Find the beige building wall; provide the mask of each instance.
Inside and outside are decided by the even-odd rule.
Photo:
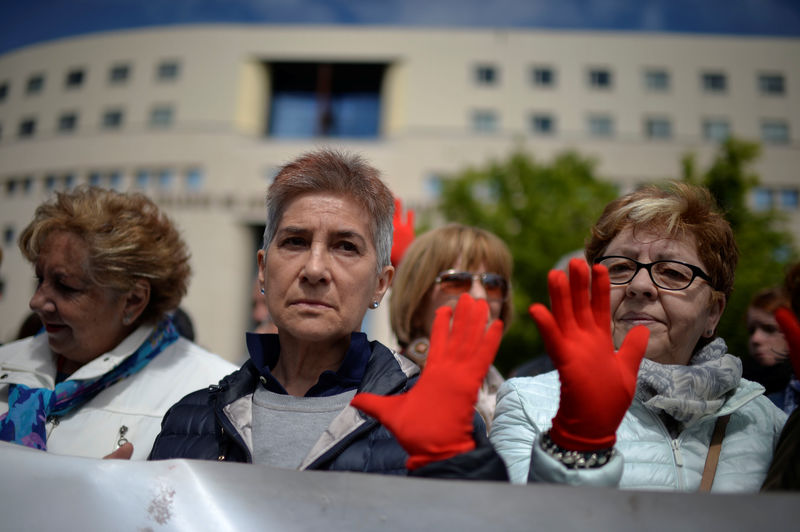
[[[383,171],[388,184],[409,206],[429,205],[434,179],[505,155],[518,146],[545,160],[568,148],[597,158],[599,173],[626,190],[643,181],[680,175],[680,157],[689,150],[697,152],[701,165],[711,160],[716,144],[702,138],[703,119],[727,118],[735,135],[758,141],[763,119],[785,120],[791,140],[785,144],[765,145],[757,169],[767,186],[777,190],[798,190],[800,158],[800,70],[800,40],[626,33],[254,26],[175,26],[98,34],[34,45],[0,56],[0,85],[7,83],[7,95],[0,103],[0,230],[16,238],[39,204],[61,186],[63,175],[73,174],[74,184],[85,183],[93,172],[120,172],[122,189],[136,189],[138,172],[170,170],[175,178],[168,187],[152,181],[145,190],[177,221],[191,249],[194,274],[184,306],[194,319],[199,344],[237,361],[245,352],[243,331],[248,327],[251,281],[255,271],[256,227],[264,222],[264,193],[276,168],[302,152],[324,144],[360,152]],[[292,139],[267,137],[272,61],[375,62],[387,65],[381,90],[380,135],[373,139]],[[0,303],[0,341],[10,341],[24,316],[35,283],[14,242],[3,241],[4,260],[0,272],[7,285]],[[384,305],[367,315],[370,336],[394,346]],[[647,117],[669,117],[673,128],[670,140],[650,140],[642,133]],[[670,89],[660,94],[647,91],[642,80],[647,68],[662,68],[670,73]],[[614,117],[614,136],[596,139],[587,133],[587,118],[598,113]],[[785,76],[785,95],[767,97],[759,92],[758,74],[775,72]],[[704,71],[721,71],[728,77],[724,94],[706,94],[699,78]],[[614,79],[609,90],[592,90],[587,83],[588,70],[597,67],[608,69]],[[530,83],[533,66],[550,66],[557,74],[553,88],[539,88]],[[544,112],[555,118],[555,133],[544,135],[531,131],[531,115]],[[114,107],[125,111],[123,127],[111,132],[100,127],[104,112]],[[474,112],[483,110],[497,114],[496,131],[475,131]],[[131,65],[129,82],[118,86],[108,83],[108,69],[122,62]],[[171,125],[159,129],[148,124],[153,108],[172,105]],[[155,70],[162,61],[175,61],[180,71],[175,81],[158,82]],[[58,116],[70,110],[79,114],[76,130],[68,135],[57,132]],[[475,83],[475,69],[483,64],[495,69],[496,83],[486,86]],[[80,89],[65,89],[64,77],[73,68],[83,68],[86,76]],[[37,95],[23,94],[29,76],[44,74],[44,89]],[[37,131],[29,138],[18,138],[19,122],[35,117]],[[199,169],[204,180],[200,189],[189,187],[186,174]],[[800,236],[800,213],[789,211],[791,227]],[[19,183],[30,176],[32,187],[25,193]]]

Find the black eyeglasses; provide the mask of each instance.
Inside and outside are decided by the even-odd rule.
[[[605,256],[595,259],[594,264],[601,264],[606,267],[609,273],[610,283],[614,285],[622,285],[630,283],[642,268],[646,269],[652,281],[657,287],[667,290],[683,290],[689,287],[695,278],[699,277],[710,283],[711,279],[702,269],[694,265],[672,260],[662,260],[649,263],[642,263],[630,258],[622,256]]]
[[[502,275],[494,273],[475,273],[463,271],[451,270],[440,272],[434,282],[439,285],[443,293],[450,295],[457,295],[462,293],[469,292],[472,286],[473,279],[479,280],[487,294],[487,299],[504,301],[508,293],[508,282]]]

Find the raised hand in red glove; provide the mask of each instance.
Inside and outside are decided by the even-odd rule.
[[[558,371],[561,384],[559,409],[552,422],[549,436],[557,445],[568,450],[589,451],[612,447],[616,440],[615,433],[632,401],[635,392],[638,369],[649,339],[649,330],[644,326],[636,326],[628,333],[619,351],[615,352],[611,332],[610,287],[608,272],[604,266],[596,265],[592,267],[591,302],[589,295],[590,278],[588,263],[579,259],[572,259],[569,264],[569,281],[563,271],[551,270],[547,278],[553,314],[542,304],[532,304],[528,311],[536,322],[544,341],[546,349]]]
[[[403,221],[402,210],[402,203],[400,199],[395,198],[394,203],[395,207],[393,221],[393,242],[391,252],[391,263],[396,268],[399,264],[407,248],[414,239],[414,211],[409,208],[406,212],[406,218],[405,222]]]
[[[499,346],[503,330],[502,321],[494,320],[487,329],[489,310],[486,300],[474,300],[467,294],[462,294],[454,311],[446,306],[437,309],[432,329],[429,354],[424,370],[415,386],[407,393],[391,396],[381,396],[367,393],[357,394],[350,404],[377,419],[390,430],[409,455],[406,465],[410,471],[432,462],[445,459],[474,449],[473,428],[474,408],[479,389]]]
[[[776,319],[787,341],[789,348],[789,357],[791,361],[794,373],[796,378],[800,379],[800,324],[794,314],[788,308],[778,308],[774,314]]]

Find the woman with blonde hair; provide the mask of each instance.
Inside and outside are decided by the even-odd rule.
[[[168,314],[177,308],[187,290],[190,272],[189,253],[175,226],[150,199],[140,194],[124,194],[96,188],[81,188],[66,192],[39,206],[32,220],[18,238],[22,254],[34,266],[37,285],[29,305],[44,325],[43,333],[0,347],[0,439],[58,454],[100,458],[113,453],[115,457],[145,458],[160,428],[161,419],[169,406],[192,389],[214,383],[235,366],[179,336]]]
[[[510,286],[513,263],[510,251],[504,242],[491,232],[479,228],[453,223],[430,231],[416,238],[406,250],[393,283],[390,304],[390,320],[402,353],[424,368],[429,348],[429,341],[436,310],[442,306],[455,307],[460,295],[466,292],[475,299],[487,300],[491,319],[501,319],[506,329],[511,321],[512,309]],[[480,389],[476,407],[489,428],[493,417],[496,393],[504,379],[495,366],[491,366]]]

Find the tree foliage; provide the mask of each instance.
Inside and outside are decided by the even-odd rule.
[[[721,145],[715,158],[707,170],[699,175],[697,170],[694,155],[687,155],[683,161],[683,177],[685,181],[705,186],[709,189],[732,226],[740,253],[734,290],[718,328],[718,334],[727,341],[730,352],[739,355],[747,354],[747,332],[744,325],[746,312],[750,298],[760,289],[781,284],[787,265],[796,258],[792,233],[781,228],[785,217],[775,210],[755,211],[747,206],[748,193],[761,182],[759,176],[750,170],[750,166],[757,160],[760,152],[759,144],[732,138]]]
[[[617,195],[616,187],[595,177],[593,161],[570,152],[559,155],[549,164],[540,163],[521,151],[515,151],[506,160],[491,162],[486,167],[468,169],[443,181],[439,209],[447,220],[481,227],[495,233],[507,243],[514,258],[513,298],[515,318],[505,336],[495,363],[504,374],[521,363],[543,353],[543,346],[535,325],[526,310],[532,302],[548,302],[546,281],[547,273],[563,255],[582,248],[590,228],[606,204]]]

